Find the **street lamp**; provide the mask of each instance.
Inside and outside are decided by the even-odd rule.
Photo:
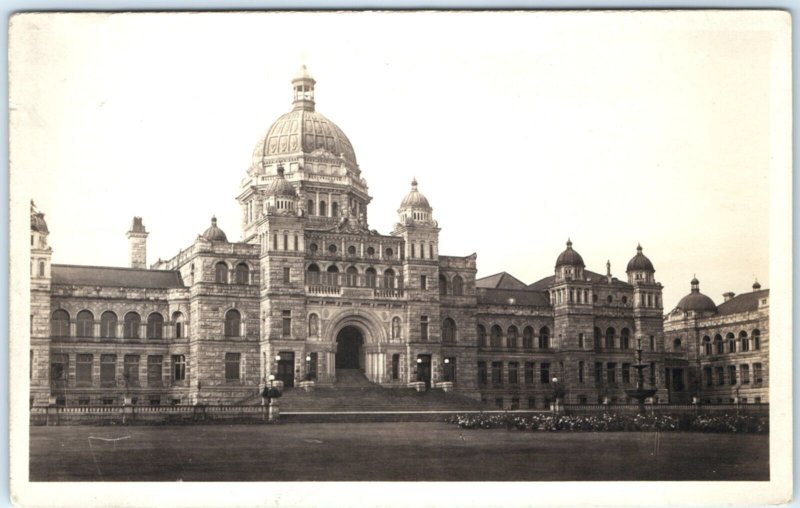
[[[277,354],[275,358],[277,360],[275,361],[280,361],[281,359],[281,358],[280,354]]]

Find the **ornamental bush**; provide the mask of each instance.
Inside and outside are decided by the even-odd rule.
[[[607,413],[592,415],[565,415],[537,414],[522,416],[510,415],[506,413],[498,414],[476,413],[478,414],[459,414],[446,420],[464,429],[487,429],[502,428],[526,431],[581,431],[600,432],[623,431],[641,432],[664,431],[681,431],[731,433],[751,433],[760,434],[769,433],[768,417],[744,415],[685,415],[677,416],[648,414],[630,415]]]

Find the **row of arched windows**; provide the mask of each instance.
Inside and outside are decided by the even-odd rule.
[[[376,269],[372,267],[366,268],[363,274],[360,274],[358,268],[354,266],[349,267],[341,274],[339,268],[335,264],[328,266],[325,272],[321,272],[320,267],[316,264],[311,263],[307,268],[307,284],[321,284],[335,286],[366,287],[370,287],[374,288],[378,286],[378,273]],[[383,271],[380,285],[385,288],[394,288],[402,285],[402,279],[398,277],[393,269],[389,268]]]
[[[485,347],[487,346],[495,348],[503,347],[503,329],[498,325],[493,325],[490,330],[489,335],[489,341],[487,345],[487,333],[486,329],[482,324],[477,325],[478,347]],[[519,330],[516,326],[512,325],[508,327],[505,336],[505,346],[509,348],[518,348]],[[535,336],[533,327],[527,325],[522,332],[522,347],[526,349],[533,349]],[[547,349],[551,347],[550,340],[550,329],[546,326],[539,329],[538,338],[538,349]]]
[[[597,349],[601,348],[610,349],[618,348],[619,349],[630,349],[632,346],[630,340],[630,331],[627,327],[621,329],[619,342],[617,342],[616,335],[616,329],[613,327],[608,327],[604,333],[599,327],[594,327],[594,347]],[[579,343],[580,348],[584,346]]]
[[[706,355],[742,352],[746,352],[751,350],[760,350],[761,344],[760,330],[754,329],[749,336],[745,330],[740,331],[738,337],[730,331],[723,340],[722,334],[716,334],[712,343],[712,339],[708,336],[703,336],[703,350]]]
[[[234,270],[234,284],[250,284],[250,267],[245,263],[239,263]],[[229,284],[229,269],[227,263],[221,261],[215,264],[215,283]]]
[[[454,296],[463,296],[464,292],[464,283],[463,279],[460,275],[456,275],[452,278],[452,282],[449,284],[446,275],[440,274],[439,279],[439,291],[442,296],[450,294]]]
[[[83,310],[77,313],[75,321],[75,336],[85,338],[95,337],[95,318],[91,311]],[[135,339],[142,338],[142,319],[139,313],[132,311],[124,314],[122,326],[122,337],[128,339]],[[70,314],[65,310],[59,309],[53,312],[51,319],[51,335],[55,337],[70,337]],[[113,311],[104,311],[100,317],[99,338],[118,338],[118,317]],[[164,317],[159,313],[155,312],[148,315],[145,330],[145,338],[155,340],[164,338]],[[235,309],[229,309],[225,315],[224,334],[228,337],[237,337],[241,335],[241,313]],[[180,311],[172,314],[172,322],[175,328],[175,338],[183,338],[186,334],[184,317]]]

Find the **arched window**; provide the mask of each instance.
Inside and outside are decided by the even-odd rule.
[[[332,217],[338,217],[339,207],[338,209],[338,204],[337,202],[333,202],[331,205],[331,209]]]
[[[314,215],[315,210],[314,201],[309,199],[307,202],[307,208],[309,215]]]
[[[550,348],[550,332],[548,327],[541,327],[539,334],[539,349],[545,349]]]
[[[51,323],[51,334],[56,337],[68,337],[70,333],[69,324],[70,316],[65,310],[59,309],[52,314]]]
[[[346,271],[346,285],[352,287],[357,286],[358,278],[358,269],[354,266],[349,266]]]
[[[533,340],[534,332],[532,327],[528,326],[523,329],[523,348],[528,349],[533,349]]]
[[[401,321],[399,317],[395,317],[392,319],[391,330],[391,339],[401,339]]]
[[[175,338],[183,338],[186,332],[185,328],[185,324],[183,314],[180,312],[174,312],[172,316],[172,322],[174,323],[175,331]]]
[[[365,279],[367,287],[373,288],[376,286],[377,274],[376,269],[370,267],[365,270]]]
[[[118,321],[117,317],[115,313],[110,311],[104,311],[101,316],[101,329],[100,333],[102,338],[116,338],[117,330],[117,325]]]
[[[728,352],[731,353],[735,353],[736,351],[736,341],[735,336],[733,333],[729,333],[726,335],[726,339],[728,343]]]
[[[352,245],[347,248],[347,252],[349,256],[355,256],[357,251],[356,247]]]
[[[594,347],[595,349],[599,349],[601,347],[602,333],[601,329],[599,327],[595,327],[594,330]]]
[[[442,341],[448,343],[456,343],[456,324],[454,320],[448,317],[443,321],[442,328]]]
[[[491,328],[490,335],[490,346],[494,348],[501,347],[502,345],[502,330],[499,325],[495,325]]]
[[[507,348],[517,348],[518,331],[517,326],[511,325],[507,330]]]
[[[458,275],[454,275],[452,282],[452,290],[454,296],[463,296],[463,278]]]
[[[605,342],[605,347],[606,349],[610,349],[614,348],[615,338],[615,330],[613,327],[609,327],[606,331]]]
[[[39,261],[38,266],[38,274],[40,277],[44,277],[45,275],[45,265],[44,261]]]
[[[485,347],[486,345],[486,330],[484,326],[479,324],[477,326],[477,332],[478,346],[481,347]]]
[[[395,288],[395,272],[391,268],[384,270],[383,284],[384,288]]]
[[[716,354],[723,354],[724,352],[724,344],[721,335],[717,334],[714,339],[715,349]]]
[[[750,344],[747,333],[746,331],[741,331],[739,335],[739,339],[741,343],[741,351],[744,352],[749,351],[750,347],[749,348]]]
[[[621,331],[621,343],[620,345],[621,349],[630,349],[630,330],[627,328],[623,328]]]
[[[87,310],[82,310],[77,314],[76,323],[76,337],[93,337],[94,319],[93,314]]]
[[[310,264],[307,269],[307,284],[320,284],[320,268],[315,264]]]
[[[147,325],[147,339],[163,339],[163,317],[158,313],[153,313],[148,316]]]
[[[215,266],[215,282],[224,284],[228,283],[228,268],[226,262],[218,262]]]
[[[123,331],[123,337],[136,339],[140,338],[141,319],[138,313],[134,312],[129,312],[124,316]]]
[[[439,274],[439,292],[441,296],[445,296],[447,293],[447,279],[443,274]]]
[[[226,337],[239,337],[241,332],[240,333],[241,321],[241,316],[238,310],[234,309],[231,309],[226,312],[225,316],[225,320],[224,333]]]
[[[236,284],[249,284],[249,269],[248,265],[244,263],[241,263],[236,266],[235,272],[235,276]]]
[[[326,202],[324,201],[320,201],[319,206],[319,215],[322,216],[327,216],[327,209]]]
[[[680,338],[676,338],[673,342],[673,351],[678,352],[681,350],[682,342]]]
[[[704,352],[707,356],[712,354],[712,347],[711,340],[709,336],[704,336],[703,341]]]
[[[339,286],[339,268],[335,265],[331,265],[327,267],[326,282],[327,285],[335,286]]]
[[[313,313],[309,315],[308,326],[308,337],[318,337],[319,333],[319,317]]]
[[[753,345],[753,349],[756,350],[760,350],[760,331],[756,328],[751,334]]]

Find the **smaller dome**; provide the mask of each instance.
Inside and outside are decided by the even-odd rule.
[[[409,208],[424,209],[431,212],[431,207],[426,197],[418,191],[418,185],[416,179],[414,178],[411,184],[411,190],[404,198],[401,203],[400,208]]]
[[[310,73],[305,65],[301,65],[301,66],[295,74],[292,81],[301,80],[314,80],[313,76]]]
[[[283,166],[278,166],[277,171],[277,176],[270,184],[266,191],[267,195],[281,196],[296,197],[296,192],[294,186],[285,179]]]
[[[44,219],[44,213],[39,212],[34,202],[31,199],[31,230],[34,231],[45,234],[48,234],[49,232],[46,222]]]
[[[556,263],[556,268],[563,266],[576,266],[585,267],[584,262],[580,254],[572,248],[572,243],[569,238],[566,244],[567,248],[558,257]]]
[[[637,245],[637,253],[629,262],[627,266],[626,272],[639,271],[645,271],[654,272],[655,270],[653,265],[651,261],[642,253],[642,249],[641,245]]]
[[[753,291],[757,291],[761,289],[761,287],[760,283],[756,280],[752,286]]]
[[[217,225],[217,220],[215,216],[211,220],[211,225],[202,235],[203,238],[209,241],[216,242],[228,242],[227,237],[223,230],[220,229]]]
[[[717,312],[717,307],[711,298],[703,294],[699,290],[699,282],[696,277],[691,280],[691,293],[682,298],[678,303],[676,308],[685,311],[705,312],[703,311]]]

